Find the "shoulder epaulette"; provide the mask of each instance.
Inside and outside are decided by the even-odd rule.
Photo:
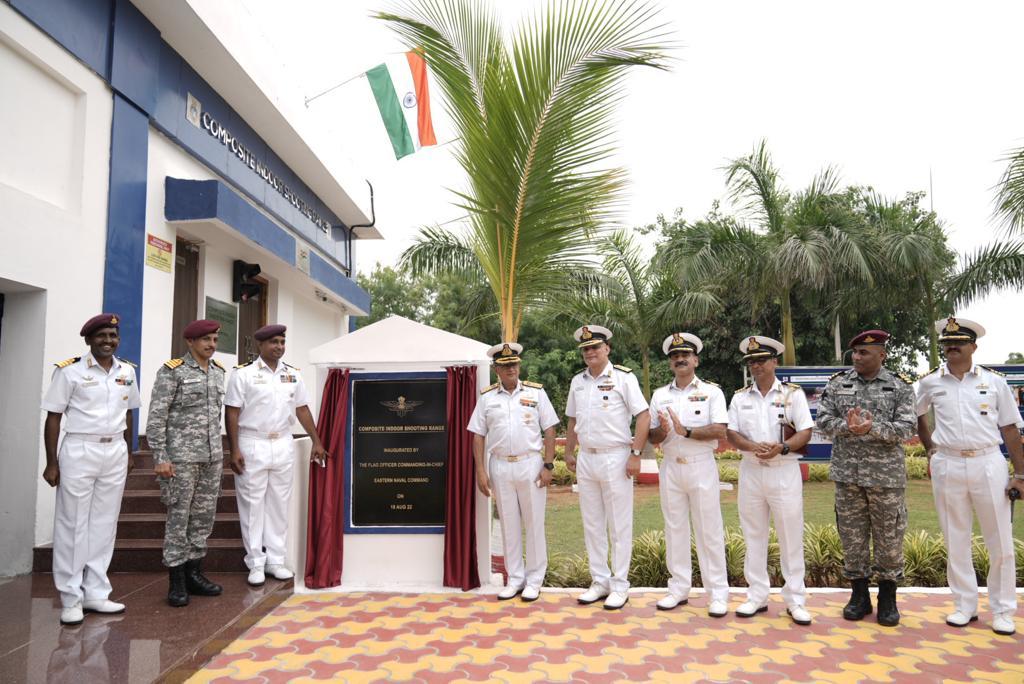
[[[64,368],[68,366],[78,362],[81,358],[80,356],[76,356],[62,361],[54,364],[58,368]]]
[[[629,367],[627,367],[622,365],[614,364],[614,366],[613,367],[621,371],[628,373],[632,373],[634,371]]]
[[[538,389],[543,389],[543,384],[531,381],[523,381],[522,384],[527,387]]]
[[[302,370],[301,369],[297,367],[290,364],[286,363],[283,362],[286,367],[298,371]]]
[[[909,385],[913,385],[914,381],[911,377],[903,373],[895,373],[896,376],[904,382]]]
[[[164,366],[172,370],[178,367],[184,363],[184,358],[176,358],[164,362]]]
[[[746,385],[742,387],[735,390],[734,393],[745,392],[751,389],[752,385]]]
[[[920,380],[934,373],[939,370],[942,366],[936,366],[930,370],[925,373],[918,376],[918,380]]]
[[[985,365],[981,364],[978,364],[978,365],[995,374],[1001,377],[1005,377],[1006,374],[1002,372]]]
[[[215,359],[211,359],[212,364],[219,368],[223,371],[226,371],[226,369],[220,362]]]
[[[702,383],[717,387],[721,387],[717,383],[710,381],[704,380],[702,379],[701,381]]]
[[[499,383],[495,383],[481,390],[480,393],[482,395],[497,388],[499,385]]]
[[[841,375],[842,375],[848,372],[848,369],[844,369],[837,372],[830,376],[828,380],[830,381]]]
[[[587,367],[584,367],[584,368],[576,372],[577,375],[581,375],[587,372]]]
[[[236,369],[246,367],[252,364],[254,360],[251,360],[244,363],[238,364],[233,367]]]
[[[130,366],[134,368],[137,368],[137,364],[133,363],[133,362],[126,359],[120,357],[116,357],[120,362]]]
[[[794,390],[801,389],[801,386],[795,383],[787,382],[785,383],[781,383],[785,386],[789,388]]]

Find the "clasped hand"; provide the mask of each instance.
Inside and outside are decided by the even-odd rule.
[[[848,410],[846,418],[847,426],[851,433],[855,435],[865,435],[872,429],[872,414],[868,410],[863,410],[859,407],[855,407]]]

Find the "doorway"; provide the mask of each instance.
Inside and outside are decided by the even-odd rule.
[[[237,355],[239,364],[246,363],[258,357],[258,349],[253,334],[258,329],[266,324],[268,284],[266,280],[256,277],[247,281],[260,287],[258,294],[239,303],[238,326],[238,342]]]
[[[181,358],[188,350],[182,334],[186,325],[197,318],[198,308],[199,246],[181,239],[177,239],[175,250],[175,273],[173,295],[171,358]]]

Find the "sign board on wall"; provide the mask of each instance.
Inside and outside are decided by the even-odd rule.
[[[206,296],[205,318],[217,321],[221,324],[218,343],[218,350],[233,354],[237,348],[238,309],[235,304],[222,301]]]
[[[147,233],[147,239],[145,255],[145,263],[149,266],[161,271],[168,273],[172,273],[173,255],[173,244],[169,242]]]
[[[355,533],[442,533],[445,520],[445,484],[447,456],[446,378],[444,373],[422,372],[381,374],[353,373],[351,377],[348,435],[345,466],[346,498],[345,531]]]

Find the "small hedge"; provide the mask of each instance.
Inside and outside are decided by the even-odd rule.
[[[805,526],[804,543],[806,569],[805,582],[808,587],[845,587],[849,584],[842,576],[842,548],[835,525],[809,525]],[[905,567],[903,585],[921,587],[946,587],[946,551],[942,537],[920,530],[906,536],[904,542]],[[669,577],[665,557],[665,540],[663,530],[650,530],[635,537],[629,577],[631,585],[639,587],[666,587]],[[558,554],[550,558],[545,584],[550,587],[588,587],[591,581],[585,556]],[[743,571],[745,544],[741,531],[731,526],[725,530],[726,561],[729,584],[733,587],[746,587]],[[989,567],[988,554],[981,537],[975,536],[972,545],[972,552],[978,583],[984,587]],[[773,586],[782,586],[778,543],[773,529],[769,540],[768,561],[769,576]],[[1015,539],[1016,579],[1017,587],[1024,587],[1024,541]],[[694,586],[702,586],[695,544],[691,538],[691,552]]]

